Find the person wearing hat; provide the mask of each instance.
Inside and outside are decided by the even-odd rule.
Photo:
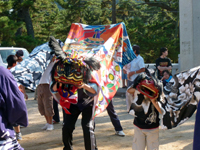
[[[129,81],[128,82],[128,86],[130,86],[138,75],[143,72],[145,72],[145,65],[144,60],[140,55],[140,47],[138,45],[134,45],[133,47],[132,45],[132,48],[136,56],[137,57],[130,62],[130,63],[123,67],[123,71],[126,75],[127,73],[127,77]]]
[[[18,50],[16,53],[17,58],[18,58],[17,62],[19,63],[24,60],[23,59],[24,54],[22,50]]]

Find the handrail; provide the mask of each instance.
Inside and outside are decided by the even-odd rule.
[[[172,75],[174,75],[174,74],[179,72],[179,64],[177,63],[172,63]],[[156,66],[155,68],[156,64],[154,63],[147,63],[146,62],[145,67],[149,66],[150,69],[156,69]]]

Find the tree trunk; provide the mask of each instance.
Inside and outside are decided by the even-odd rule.
[[[23,17],[22,19],[23,13],[21,8],[19,11],[18,9],[18,15],[17,13],[18,18],[17,16],[17,22],[23,21]],[[17,29],[17,33],[16,31],[15,36],[21,36],[22,32],[22,27],[20,27]]]
[[[112,24],[115,24],[116,22],[116,0],[112,0]]]
[[[29,6],[25,6],[27,7],[21,7],[19,11],[18,9],[18,17],[17,21],[21,21],[25,22],[27,31],[27,35],[32,36],[30,37],[34,38],[34,31],[33,27],[32,22],[29,11]],[[17,37],[19,34],[19,37],[22,33],[22,28],[19,28],[15,34]],[[23,0],[19,0],[20,3],[23,3]]]
[[[24,21],[26,25],[27,33],[27,34],[33,38],[34,38],[34,32],[32,22],[29,11],[29,8],[23,8]]]

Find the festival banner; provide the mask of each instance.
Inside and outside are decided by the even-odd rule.
[[[73,23],[70,30],[67,38],[62,49],[72,58],[84,58],[88,56],[94,57],[101,62],[101,66],[100,70],[91,72],[94,78],[98,84],[100,88],[99,94],[94,98],[97,102],[96,107],[95,116],[102,112],[105,109],[116,93],[120,85],[122,72],[122,67],[132,61],[136,57],[132,49],[126,30],[124,23],[121,23],[109,25],[102,25],[96,26],[88,25],[77,23]]]

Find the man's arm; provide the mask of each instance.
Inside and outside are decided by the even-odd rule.
[[[20,91],[24,94],[26,101],[28,99],[28,95],[26,94],[25,87],[23,85],[19,85]]]
[[[171,71],[172,67],[172,66],[165,67],[157,66],[157,68],[161,71],[167,70]]]
[[[123,67],[123,73],[126,74],[127,74],[127,71],[130,70],[131,64],[131,62],[127,64]]]
[[[142,68],[136,71],[133,71],[128,73],[127,78],[129,79],[132,75],[142,73],[140,72],[145,72],[145,68]]]
[[[169,66],[165,67],[160,66],[159,62],[160,61],[156,60],[156,68],[161,71],[167,70],[171,71],[172,67],[171,61],[172,60],[168,59],[168,65]]]

